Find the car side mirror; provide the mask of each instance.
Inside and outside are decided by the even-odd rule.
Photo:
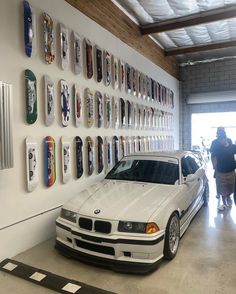
[[[190,183],[196,181],[197,177],[195,174],[191,174],[187,175],[187,176],[184,181],[184,183]]]

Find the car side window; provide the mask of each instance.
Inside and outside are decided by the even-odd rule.
[[[187,156],[186,159],[189,166],[189,171],[190,169],[192,175],[193,174],[199,169],[199,167],[196,162],[195,159],[191,156]]]
[[[187,175],[188,175],[192,172],[190,172],[188,164],[186,158],[182,158],[181,161],[181,168],[183,177],[187,177]]]

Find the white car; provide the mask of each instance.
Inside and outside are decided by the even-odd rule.
[[[180,238],[186,230],[194,216],[203,204],[207,205],[209,196],[208,180],[202,162],[190,151],[171,151],[169,152],[137,153],[123,158],[108,174],[104,180],[81,192],[62,207],[61,214],[56,221],[56,248],[67,255],[75,257],[83,261],[108,266],[116,270],[145,273],[156,268],[159,262],[163,257],[170,260],[174,258],[178,250]]]

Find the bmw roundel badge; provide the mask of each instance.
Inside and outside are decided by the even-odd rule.
[[[100,209],[96,209],[94,212],[94,214],[98,214],[102,211]]]

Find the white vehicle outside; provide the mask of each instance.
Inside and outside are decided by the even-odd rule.
[[[61,215],[56,222],[56,248],[68,255],[75,257],[83,261],[108,266],[116,270],[146,273],[154,269],[163,257],[170,260],[174,258],[178,250],[180,238],[186,230],[194,216],[203,204],[207,205],[209,195],[208,182],[202,162],[190,151],[171,151],[169,152],[137,153],[123,158],[108,174],[104,180],[81,192],[62,207]]]

